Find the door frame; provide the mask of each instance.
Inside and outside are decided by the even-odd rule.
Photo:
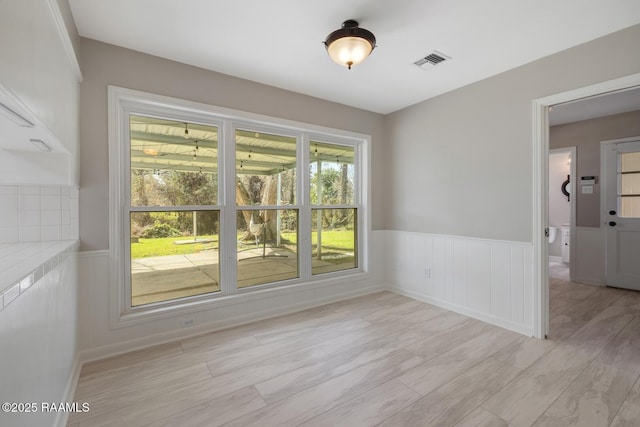
[[[532,100],[533,189],[533,222],[532,226],[533,260],[533,335],[538,338],[545,338],[549,331],[549,298],[548,275],[548,242],[544,232],[548,225],[548,167],[549,145],[549,122],[548,115],[549,107],[590,97],[632,88],[640,85],[640,72],[631,75]]]

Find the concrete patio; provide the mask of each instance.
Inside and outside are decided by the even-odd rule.
[[[136,306],[220,291],[219,276],[219,253],[217,249],[211,249],[199,253],[141,258],[132,260],[132,305]],[[285,248],[266,248],[263,255],[263,247],[242,249],[238,254],[238,287],[241,288],[291,279],[298,277],[297,264],[297,255]],[[314,259],[312,265],[314,274],[318,274],[341,270],[352,267],[351,262],[343,264]]]

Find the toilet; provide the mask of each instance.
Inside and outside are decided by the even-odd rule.
[[[557,236],[557,231],[558,231],[557,227],[552,227],[552,225],[549,229],[548,239],[549,243],[553,243],[555,240]]]

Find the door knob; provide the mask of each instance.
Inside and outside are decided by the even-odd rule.
[[[614,210],[610,210],[609,213],[609,215],[616,215],[617,212]]]
[[[611,221],[607,224],[610,226],[612,226],[612,227],[617,225],[615,221]]]

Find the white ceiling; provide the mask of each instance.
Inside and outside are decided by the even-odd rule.
[[[389,113],[429,98],[627,27],[640,23],[640,0],[377,0],[245,0],[241,1],[217,0],[70,0],[71,9],[81,36],[328,100],[380,113]],[[350,70],[333,63],[326,54],[322,41],[346,19],[357,19],[362,27],[375,33],[378,46],[366,61]],[[421,69],[412,63],[434,50],[442,52],[453,59],[430,69]]]

